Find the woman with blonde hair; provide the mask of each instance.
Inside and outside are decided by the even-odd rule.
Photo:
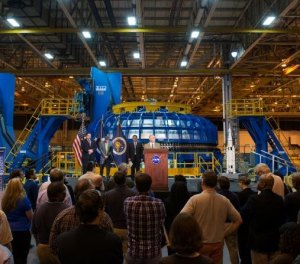
[[[2,199],[2,209],[5,213],[9,222],[13,237],[12,245],[13,253],[15,264],[22,264],[26,263],[27,255],[30,249],[31,235],[30,230],[33,213],[31,204],[27,196],[20,178],[14,178],[9,180]]]

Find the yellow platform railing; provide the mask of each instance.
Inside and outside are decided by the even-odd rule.
[[[79,103],[78,103],[71,99],[44,99],[43,101],[42,99],[41,110],[41,115],[56,115],[65,116],[76,117],[79,111]]]
[[[230,117],[241,116],[260,116],[264,115],[263,110],[263,101],[258,99],[232,99],[226,106],[227,115]]]
[[[171,155],[173,158],[169,160],[168,169],[168,175],[173,176],[179,174],[187,176],[196,177],[201,176],[202,172],[208,169],[211,169],[220,172],[217,168],[221,165],[215,157],[213,152],[201,152],[199,155],[199,152],[170,152],[169,155]],[[76,176],[82,175],[82,169],[76,161],[75,156],[73,152],[57,152],[55,156],[56,157],[52,162],[52,166],[56,167],[62,170],[66,174],[70,174]],[[188,155],[193,157],[193,160],[189,161],[178,162],[180,155],[182,159],[182,155]],[[111,169],[111,175],[113,175],[117,168],[113,167]],[[206,155],[208,161],[204,160],[200,155]],[[95,172],[99,173],[99,168],[97,168]],[[143,167],[140,171],[144,171]]]

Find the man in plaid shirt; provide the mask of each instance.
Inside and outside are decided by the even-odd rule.
[[[147,194],[151,187],[152,181],[151,177],[147,174],[141,173],[136,178],[136,187],[139,193],[139,195],[127,198],[124,202],[124,210],[127,221],[128,237],[128,252],[126,258],[127,264],[143,264],[141,263],[154,264],[159,263],[161,256],[162,229],[166,214],[163,202],[159,199],[151,197]]]

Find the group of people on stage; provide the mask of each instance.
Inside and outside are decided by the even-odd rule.
[[[83,173],[86,173],[88,163],[91,161],[95,162],[96,158],[96,153],[97,151],[100,157],[99,163],[100,165],[100,175],[103,176],[104,168],[106,168],[106,173],[108,177],[110,174],[111,163],[114,161],[113,156],[113,144],[108,135],[102,140],[92,140],[90,133],[87,133],[81,144],[82,152],[82,161]],[[141,163],[143,160],[144,153],[144,149],[155,148],[160,148],[160,144],[155,141],[155,136],[150,134],[149,139],[149,143],[143,145],[138,139],[138,135],[132,135],[132,141],[128,143],[126,153],[127,157],[127,161],[131,166],[131,176],[133,177],[138,170],[139,172]]]

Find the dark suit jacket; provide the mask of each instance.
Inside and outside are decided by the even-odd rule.
[[[255,251],[267,253],[268,252],[274,252],[278,250],[279,238],[279,228],[284,222],[285,217],[283,200],[282,197],[274,193],[269,189],[267,189],[262,191],[259,195],[254,195],[250,197],[245,205],[242,209],[241,212],[243,219],[249,219],[250,226],[249,229],[249,240],[251,249]]]
[[[296,192],[287,194],[285,197],[284,201],[287,218],[287,222],[293,221],[291,222],[297,222],[297,218],[298,212],[300,209],[300,191],[298,191]]]
[[[92,160],[90,159],[94,160],[95,156],[96,145],[95,141],[91,139],[91,143],[90,145],[87,139],[85,139],[81,142],[82,154],[82,160]],[[88,155],[88,151],[89,149],[93,149],[94,152],[90,155],[89,153]]]
[[[242,207],[245,205],[250,196],[256,194],[256,192],[255,192],[249,188],[247,188],[245,189],[240,192],[236,193],[238,197],[241,208]]]
[[[136,150],[136,154],[137,160],[139,160],[140,161],[143,157],[143,147],[142,143],[138,142],[137,141]],[[128,145],[128,159],[129,157],[132,161],[134,158],[134,142],[130,142]]]

